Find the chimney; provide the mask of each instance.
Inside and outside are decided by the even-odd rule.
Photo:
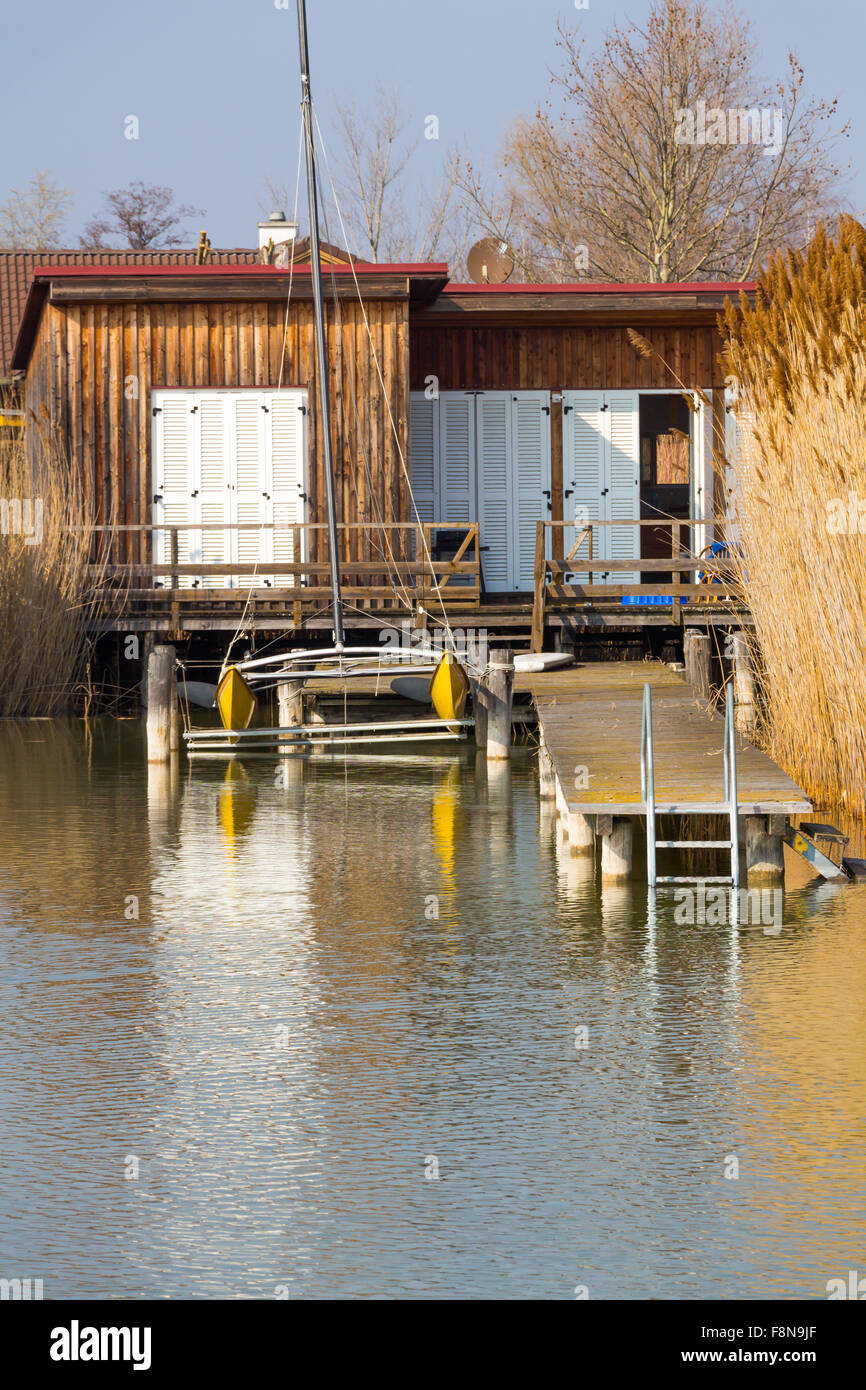
[[[269,246],[277,247],[295,240],[298,230],[298,224],[287,220],[284,211],[274,210],[266,221],[258,223],[258,245],[260,251]]]

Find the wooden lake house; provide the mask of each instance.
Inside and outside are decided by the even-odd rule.
[[[703,598],[696,561],[725,530],[725,393],[719,360],[718,312],[741,285],[455,284],[443,264],[364,264],[331,247],[324,267],[334,455],[348,627],[377,627],[392,616],[423,618],[441,601],[462,620],[529,638],[589,628],[631,629],[680,621]],[[106,627],[180,634],[233,628],[246,608],[251,629],[327,628],[325,501],[314,360],[310,269],[302,242],[291,264],[262,264],[258,252],[220,253],[202,265],[159,259],[82,264],[58,257],[33,266],[7,375],[18,381],[29,449],[52,435],[86,484],[99,543],[123,598]],[[728,608],[703,605],[700,621],[722,619]],[[649,354],[632,344],[629,328],[650,344]],[[424,562],[429,552],[438,581],[437,595]]]

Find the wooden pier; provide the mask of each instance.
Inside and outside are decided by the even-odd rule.
[[[540,723],[542,795],[554,796],[574,854],[593,854],[596,836],[602,839],[602,867],[604,875],[606,850],[618,835],[628,840],[627,852],[617,849],[618,869],[610,871],[612,877],[627,877],[624,861],[630,870],[632,822],[646,811],[641,785],[641,721],[644,684],[649,683],[652,694],[655,765],[655,810],[658,815],[715,816],[724,815],[723,718],[720,712],[712,718],[707,705],[678,674],[660,662],[610,662],[568,668],[527,678]],[[737,737],[738,814],[745,822],[748,868],[772,877],[780,874],[783,861],[781,844],[788,817],[807,814],[814,808],[806,795],[771,758],[742,737]]]

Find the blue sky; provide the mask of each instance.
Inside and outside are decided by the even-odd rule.
[[[100,205],[102,191],[140,179],[173,187],[178,198],[207,210],[190,225],[207,227],[213,245],[253,245],[266,176],[294,186],[298,136],[298,62],[294,0],[76,0],[7,6],[4,18],[5,55],[0,111],[6,136],[0,168],[0,200],[42,166],[77,194],[65,241],[74,245],[85,221]],[[333,98],[396,85],[419,120],[434,113],[440,121],[440,142],[422,140],[414,164],[418,178],[434,172],[444,148],[457,142],[481,161],[491,157],[502,131],[520,112],[531,112],[545,93],[548,69],[555,64],[554,32],[557,16],[579,18],[593,47],[613,20],[643,19],[649,0],[594,0],[581,12],[562,0],[308,0],[313,88],[327,139]],[[866,121],[866,89],[862,69],[866,40],[866,6],[862,1],[752,0],[741,7],[752,22],[764,76],[782,75],[789,47],[803,60],[811,93],[840,99],[840,112],[853,128],[842,154],[852,167],[848,198],[853,210],[866,208],[866,168],[858,157]],[[133,113],[141,121],[138,141],[124,139],[124,118]]]

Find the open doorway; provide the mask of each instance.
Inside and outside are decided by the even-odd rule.
[[[693,449],[692,413],[682,393],[641,393],[639,399],[640,473],[640,515],[642,520],[660,519],[658,526],[641,526],[640,558],[669,558],[672,553],[672,519],[688,520],[690,516]],[[642,573],[642,582],[670,582],[671,574],[657,571]],[[683,527],[681,534],[682,549],[688,549],[690,536],[688,528]]]

